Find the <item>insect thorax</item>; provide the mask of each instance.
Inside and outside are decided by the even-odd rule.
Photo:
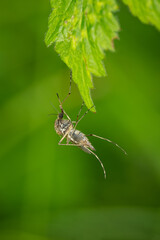
[[[54,126],[56,131],[58,135],[64,135],[69,128],[72,124],[70,120],[64,119],[58,119],[60,118],[56,119],[55,124]]]

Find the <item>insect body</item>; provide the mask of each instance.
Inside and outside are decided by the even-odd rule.
[[[67,143],[68,145],[70,141],[71,142],[82,149],[84,151],[88,153],[90,153],[88,149],[86,148],[89,148],[95,151],[95,149],[89,141],[85,134],[80,131],[75,129],[72,122],[69,120],[61,118],[62,114],[60,113],[58,118],[55,122],[55,129],[57,133],[58,134],[62,136],[67,138]]]
[[[68,94],[66,98],[61,102],[61,101],[58,94],[57,95],[60,105],[59,106],[61,110],[61,112],[55,115],[58,115],[58,117],[55,122],[54,126],[56,131],[58,135],[62,136],[62,137],[58,144],[61,145],[72,146],[76,146],[83,150],[84,151],[90,154],[92,154],[98,159],[103,169],[105,179],[106,177],[106,172],[104,167],[103,164],[99,158],[93,151],[95,151],[95,149],[92,145],[87,137],[88,136],[93,136],[112,143],[122,150],[126,155],[126,152],[117,144],[108,139],[98,136],[94,134],[85,135],[85,134],[78,130],[76,128],[78,124],[81,120],[90,110],[93,106],[84,113],[80,119],[79,118],[82,108],[84,104],[85,103],[83,103],[77,116],[77,120],[72,122],[70,118],[64,110],[62,104],[71,93],[71,77],[70,79],[70,89]],[[66,144],[63,144],[62,142],[66,137],[67,141]],[[64,114],[67,118],[68,119],[64,119]]]

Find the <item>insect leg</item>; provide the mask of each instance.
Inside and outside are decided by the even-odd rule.
[[[86,148],[87,150],[97,158],[100,163],[104,173],[104,177],[106,180],[106,172],[103,164],[97,155],[92,151],[88,148]],[[58,144],[58,145],[69,146],[75,146],[79,147],[81,145],[77,144],[70,144],[68,143],[64,144],[60,143],[62,142],[61,140]]]
[[[94,106],[94,105],[86,111],[82,116],[76,123],[74,129],[76,128],[78,124],[83,118]],[[82,108],[82,107],[81,106],[81,108]],[[80,110],[81,110],[81,109],[80,108]]]
[[[79,116],[84,105],[84,101],[83,101],[80,109],[77,115],[77,120],[76,121],[72,121],[72,123],[75,123],[74,130],[76,128],[79,117]]]
[[[79,116],[84,105],[84,101],[83,101],[80,109],[77,115],[77,117],[76,124],[78,122]]]
[[[63,110],[63,112],[70,121],[72,122],[70,118],[67,113]]]
[[[78,146],[80,145],[66,143],[67,144],[63,144],[59,142],[58,145],[69,146]]]
[[[71,90],[72,76],[72,69],[70,72],[70,82],[69,91],[66,97],[62,102],[62,105],[66,100],[71,94]]]
[[[77,120],[76,121],[72,121],[72,123],[76,123],[75,124],[74,128],[75,130],[78,123],[79,116],[84,105],[84,101],[83,101],[80,109],[77,115]],[[73,134],[72,132],[72,134],[71,137]],[[74,131],[73,130],[73,132],[74,132]]]
[[[70,139],[67,135],[67,144],[69,144],[70,140]]]
[[[91,136],[96,137],[100,139],[105,140],[113,144],[123,151],[125,155],[127,155],[126,151],[116,143],[106,138],[101,137],[94,134],[90,134],[85,136]]]
[[[56,93],[58,100],[59,101],[61,110],[63,109],[62,106],[61,99],[60,101],[59,95],[60,94]]]
[[[61,145],[61,143],[68,134],[68,130],[60,140],[58,144]]]
[[[61,100],[60,99],[58,93],[56,94],[60,104],[59,106],[61,110],[67,117],[70,121],[71,121],[70,117],[68,115],[64,110],[62,106]]]
[[[92,151],[88,148],[86,149],[97,158],[100,163],[104,173],[104,177],[106,180],[106,172],[103,164],[97,155]]]

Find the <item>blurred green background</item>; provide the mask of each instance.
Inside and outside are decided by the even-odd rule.
[[[44,37],[47,30],[48,17],[51,10],[49,2],[44,0],[34,1],[7,0],[0,2],[0,124],[0,240],[72,240],[77,239],[94,240],[135,240],[160,239],[160,92],[160,34],[154,27],[142,24],[139,20],[130,14],[128,8],[121,4],[117,16],[121,24],[120,41],[115,41],[116,53],[107,52],[105,62],[108,78],[94,78],[95,89],[91,93],[98,113],[89,113],[80,123],[78,127],[84,133],[93,133],[110,139],[116,142],[128,152],[127,157],[116,147],[99,139],[90,139],[97,150],[97,154],[103,162],[107,172],[107,180],[103,179],[103,172],[99,163],[94,156],[85,153],[77,148],[62,146],[58,146],[59,137],[54,130],[54,123],[56,116],[47,116],[54,111],[50,103],[51,102],[58,107],[56,92],[58,92],[61,98],[65,98],[69,88],[69,70],[54,51],[53,47],[47,49],[44,43]],[[64,104],[65,109],[74,121],[82,103],[78,90],[73,82],[71,97]]]

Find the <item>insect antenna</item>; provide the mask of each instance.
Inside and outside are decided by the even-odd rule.
[[[97,158],[100,163],[104,173],[104,177],[106,180],[106,172],[103,164],[99,158],[94,152],[87,148],[87,150]]]
[[[50,103],[55,110],[59,113],[59,112],[56,107],[51,103],[53,102],[50,102]],[[57,115],[58,115],[58,114],[57,113]]]
[[[90,134],[86,136],[91,136],[96,137],[100,139],[105,140],[113,144],[120,149],[122,150],[120,151],[123,151],[125,155],[128,155],[126,151],[116,143],[106,138],[101,137],[94,134]]]
[[[51,113],[49,114],[48,115],[48,116],[53,115],[58,115],[60,114]]]

